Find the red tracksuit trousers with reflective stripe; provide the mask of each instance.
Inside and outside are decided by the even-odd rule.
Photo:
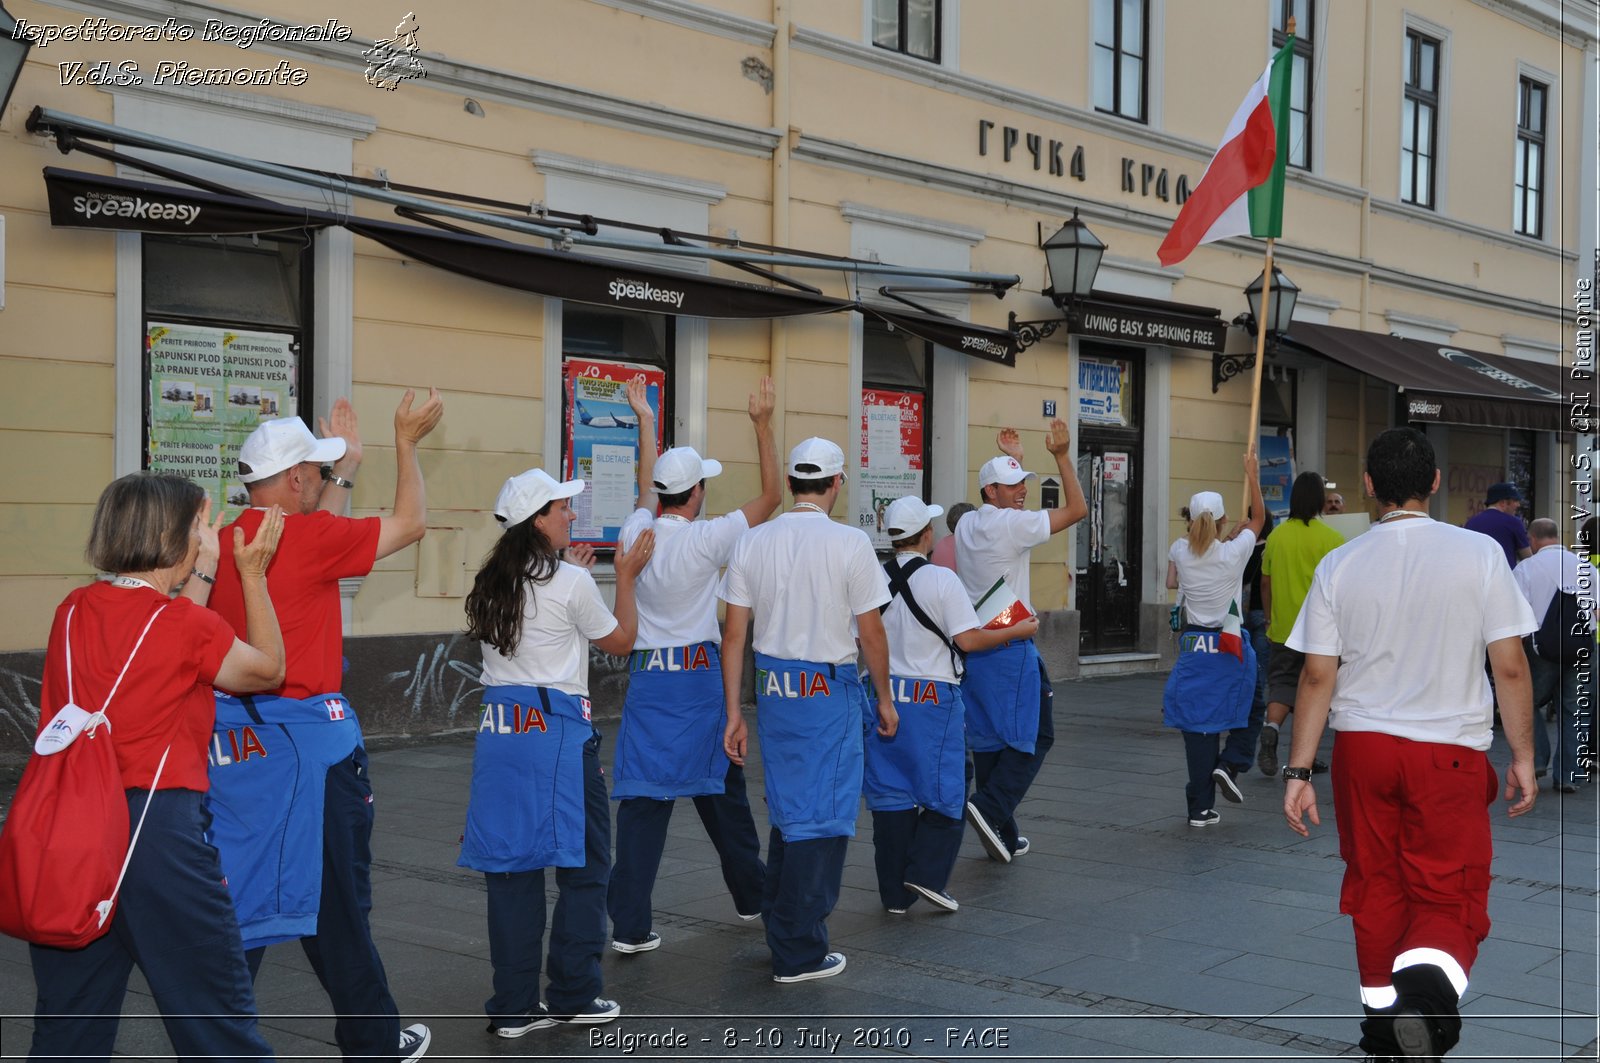
[[[1341,855],[1347,865],[1339,909],[1352,917],[1362,987],[1390,986],[1394,958],[1413,948],[1439,949],[1453,957],[1468,974],[1490,926],[1487,904],[1492,846],[1488,808],[1498,792],[1497,775],[1483,752],[1456,745],[1418,742],[1376,732],[1339,732],[1334,745],[1332,779]]]

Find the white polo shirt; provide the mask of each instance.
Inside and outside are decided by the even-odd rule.
[[[896,595],[883,615],[890,651],[890,671],[897,676],[954,683],[958,682],[948,647],[919,622],[905,603],[903,595]],[[979,620],[959,578],[954,571],[930,563],[913,572],[908,581],[911,591],[922,610],[934,624],[951,637],[979,627]],[[912,551],[896,555],[902,565],[920,556]]]
[[[579,696],[588,696],[589,641],[609,635],[619,624],[606,605],[589,570],[562,561],[548,583],[533,585],[524,591],[522,637],[514,655],[508,659],[487,643],[482,644],[483,667],[481,680],[485,686],[522,685],[548,687]]]
[[[1045,510],[1002,509],[986,503],[961,519],[955,528],[957,573],[971,601],[975,602],[1003,577],[1030,611],[1034,611],[1030,595],[1030,573],[1031,549],[1047,542],[1050,537],[1050,513]]]
[[[1588,561],[1577,556],[1558,543],[1551,543],[1520,562],[1512,571],[1513,579],[1528,602],[1535,620],[1542,622],[1557,591],[1575,594],[1586,618],[1591,616],[1593,600],[1600,589],[1596,584],[1596,573]]]
[[[716,592],[720,574],[739,539],[749,530],[748,520],[740,509],[713,519],[692,521],[677,515],[652,516],[648,509],[636,509],[622,525],[620,536],[624,548],[630,547],[646,528],[654,527],[655,544],[651,559],[635,583],[638,624],[635,648],[648,649],[686,646],[705,641],[720,643],[722,637],[716,614]]]
[[[887,581],[865,532],[835,522],[818,511],[787,512],[747,533],[737,542],[718,593],[728,604],[751,608],[754,616],[753,648],[758,652],[782,659],[838,664],[855,663],[854,618],[889,601]]]
[[[1338,731],[1376,731],[1408,739],[1489,749],[1494,698],[1483,666],[1487,643],[1532,632],[1537,627],[1528,604],[1518,589],[1498,543],[1489,537],[1428,519],[1407,517],[1380,524],[1323,557],[1286,645],[1301,652],[1342,658],[1332,694],[1330,725]]]

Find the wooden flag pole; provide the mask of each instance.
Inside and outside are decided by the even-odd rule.
[[[1254,452],[1258,449],[1259,419],[1262,380],[1264,369],[1266,329],[1271,303],[1274,238],[1268,236],[1266,243],[1262,288],[1260,304],[1261,311],[1256,322],[1256,340],[1250,417],[1247,433],[1247,451]],[[1246,520],[1251,498],[1250,482],[1247,475],[1244,484],[1243,497],[1236,524],[1241,524]]]

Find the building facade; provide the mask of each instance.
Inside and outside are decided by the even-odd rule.
[[[1202,5],[1163,0],[548,0],[537,5],[342,4],[337,18],[298,0],[257,0],[246,10],[193,0],[6,0],[33,46],[0,124],[0,215],[4,216],[0,429],[13,456],[0,480],[0,580],[12,605],[0,622],[4,743],[33,735],[39,655],[55,603],[90,573],[81,553],[95,497],[111,478],[147,466],[191,471],[223,501],[238,502],[230,451],[261,417],[320,414],[349,394],[369,443],[354,512],[378,512],[393,496],[388,416],[404,387],[440,386],[448,412],[422,450],[431,512],[428,538],[346,587],[350,694],[386,732],[471,725],[476,651],[460,642],[463,594],[497,530],[487,510],[502,479],[532,465],[591,478],[586,534],[601,543],[627,507],[632,430],[612,384],[637,372],[655,384],[665,444],[691,444],[725,462],[707,509],[724,512],[757,490],[744,401],[765,373],[777,378],[779,447],[816,434],[842,442],[852,465],[838,516],[877,535],[882,502],[912,492],[944,505],[977,498],[976,475],[1002,425],[1021,429],[1030,468],[1052,471],[1042,440],[1049,409],[1070,421],[1092,517],[1034,553],[1033,598],[1048,616],[1041,642],[1055,675],[1159,666],[1166,638],[1165,558],[1187,497],[1204,487],[1242,498],[1239,457],[1254,436],[1277,471],[1320,470],[1361,510],[1360,456],[1373,433],[1406,420],[1427,426],[1446,474],[1434,515],[1458,524],[1482,505],[1486,484],[1507,478],[1569,528],[1589,444],[1572,369],[1591,368],[1597,184],[1597,14],[1593,0],[1218,0]],[[1227,239],[1167,269],[1155,252],[1249,84],[1288,35],[1297,28],[1286,215],[1275,261],[1300,289],[1294,324],[1263,359],[1261,414],[1253,426],[1244,287],[1262,271],[1262,241]],[[1039,244],[1075,212],[1108,247],[1088,301],[1057,309]],[[786,248],[773,285],[726,260]],[[597,660],[596,698],[615,699],[622,674]],[[241,158],[333,176],[306,184]]]

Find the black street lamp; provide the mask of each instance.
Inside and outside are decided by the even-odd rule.
[[[2,118],[33,43],[30,38],[17,36],[18,24],[0,3],[0,118]]]
[[[1279,338],[1291,327],[1300,289],[1274,263],[1265,321],[1267,337],[1266,352],[1270,354]],[[1222,383],[1255,367],[1254,349],[1245,354],[1228,354],[1217,352],[1213,354],[1213,393],[1217,393]],[[1264,269],[1244,290],[1249,307],[1248,312],[1236,318],[1234,323],[1243,326],[1253,339],[1257,325],[1262,319],[1262,297],[1265,273]]]
[[[1019,347],[1025,348],[1052,334],[1064,320],[1069,322],[1074,319],[1082,301],[1090,296],[1106,246],[1079,218],[1078,211],[1075,207],[1073,216],[1053,235],[1039,244],[1045,255],[1050,284],[1042,291],[1063,313],[1063,318],[1038,321],[1019,321],[1013,311],[1009,316],[1010,329],[1018,335]]]

